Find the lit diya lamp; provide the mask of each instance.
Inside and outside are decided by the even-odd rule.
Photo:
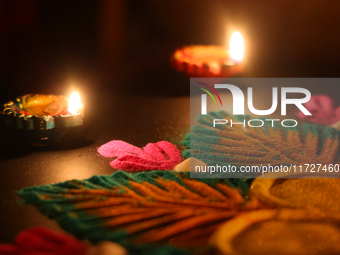
[[[69,98],[62,96],[53,95],[31,94],[25,95],[3,105],[2,114],[0,115],[3,119],[6,126],[13,127],[22,131],[27,138],[29,143],[33,145],[41,146],[57,142],[70,128],[83,125],[84,108],[81,102],[79,94],[77,92],[73,92]]]
[[[216,77],[225,78],[233,76],[243,71],[243,65],[242,61],[244,53],[244,44],[242,36],[239,32],[235,32],[231,37],[229,51],[226,47],[210,45],[209,46],[197,45],[186,46],[175,51],[171,58],[172,65],[177,71],[184,72],[190,77],[198,77],[211,78]]]

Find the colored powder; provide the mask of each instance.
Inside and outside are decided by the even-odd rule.
[[[222,111],[223,112],[209,112],[206,116],[201,116],[198,120],[199,125],[195,126],[191,129],[190,135],[186,135],[182,143],[186,148],[181,155],[185,158],[193,157],[210,165],[228,166],[230,164],[238,167],[246,165],[256,166],[261,166],[261,164],[269,164],[273,165],[290,164],[296,165],[308,163],[323,163],[334,164],[340,161],[339,149],[340,143],[339,139],[340,132],[332,127],[313,124],[300,124],[295,127],[283,127],[279,124],[275,123],[273,128],[267,121],[262,127],[252,127],[240,125],[234,125],[232,128],[229,124],[223,125],[216,125],[216,128],[212,128],[214,119],[222,119],[247,122],[251,117],[247,115],[234,116]],[[245,177],[255,177],[250,174]]]
[[[290,205],[298,207],[309,207],[317,208],[323,211],[334,212],[340,212],[340,205],[338,201],[340,200],[340,180],[337,178],[332,179],[324,178],[302,178],[300,179],[291,179],[276,181],[274,185],[270,190],[271,194],[283,200],[287,201]]]
[[[305,108],[313,115],[305,115],[300,111],[298,114],[299,118],[310,121],[315,123],[327,125],[331,125],[339,121],[340,121],[340,107],[335,108],[333,100],[328,96],[324,95],[313,95],[310,100],[306,103],[304,104]]]
[[[147,144],[144,148],[139,148],[123,141],[118,140],[114,140],[105,144],[98,148],[98,153],[105,157],[118,157],[109,164],[114,168],[124,170],[138,171],[149,170],[167,170],[172,169],[183,160],[181,156],[181,152],[176,146],[171,143],[166,141],[162,141],[155,143],[151,143]]]
[[[0,254],[46,254],[55,255],[59,254],[70,255],[84,255],[88,249],[88,245],[67,234],[48,229],[48,228],[39,226],[29,229],[23,231],[18,234],[15,239],[15,244],[0,244]]]
[[[93,243],[98,243],[106,239],[124,246],[130,251],[137,244],[142,246],[154,244],[160,244],[171,240],[172,245],[206,245],[210,236],[220,224],[242,212],[262,208],[256,199],[249,198],[242,190],[245,184],[249,190],[249,185],[241,179],[190,179],[190,172],[178,173],[171,171],[159,171],[141,172],[133,174],[122,171],[118,171],[109,176],[105,175],[95,176],[85,180],[73,180],[62,183],[29,187],[18,192],[19,196],[28,204],[33,204],[45,215],[56,220],[63,229],[82,239],[86,239]],[[151,252],[146,254],[169,254],[171,253]],[[201,243],[203,238],[206,243]],[[139,251],[134,254],[141,254]]]
[[[329,254],[339,254],[339,245],[335,244],[340,242],[340,233],[337,227],[327,222],[313,221],[296,221],[292,220],[288,221],[271,220],[255,223],[237,235],[232,241],[232,246],[238,254],[251,254],[255,255],[270,254],[286,255],[287,254],[312,254],[316,255]]]

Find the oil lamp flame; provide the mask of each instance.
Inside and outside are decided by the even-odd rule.
[[[75,92],[72,92],[70,96],[68,102],[68,112],[73,115],[77,114],[79,110],[82,106],[79,93]]]
[[[242,36],[239,32],[234,32],[231,38],[230,44],[230,48],[229,50],[230,54],[230,58],[236,62],[241,62],[243,58],[244,54],[244,42]]]

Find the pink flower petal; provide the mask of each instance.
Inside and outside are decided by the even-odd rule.
[[[109,164],[114,168],[124,170],[136,171],[149,170],[170,170],[178,164],[183,160],[180,152],[176,146],[166,141],[162,141],[155,143],[149,143],[142,149],[122,141],[111,141],[101,146],[98,150],[100,154],[106,157],[118,157]]]
[[[144,155],[144,153],[142,149],[120,140],[114,140],[105,144],[98,148],[98,153],[105,157],[119,157],[129,153],[132,154],[140,155]]]

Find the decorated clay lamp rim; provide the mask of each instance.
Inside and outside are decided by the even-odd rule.
[[[84,108],[82,104],[76,114],[71,114],[67,111],[68,101],[66,97],[59,95],[29,94],[26,95],[16,98],[16,100],[5,103],[2,108],[2,115],[4,118],[6,126],[11,126],[21,130],[48,130],[56,128],[60,128],[61,129],[83,125]]]
[[[242,61],[237,62],[231,59],[229,55],[229,51],[225,47],[221,46],[211,45],[190,45],[179,48],[174,52],[170,59],[173,68],[180,72],[185,72],[188,76],[193,77],[203,77],[207,78],[222,77],[230,77],[242,72],[243,70],[243,65]]]

